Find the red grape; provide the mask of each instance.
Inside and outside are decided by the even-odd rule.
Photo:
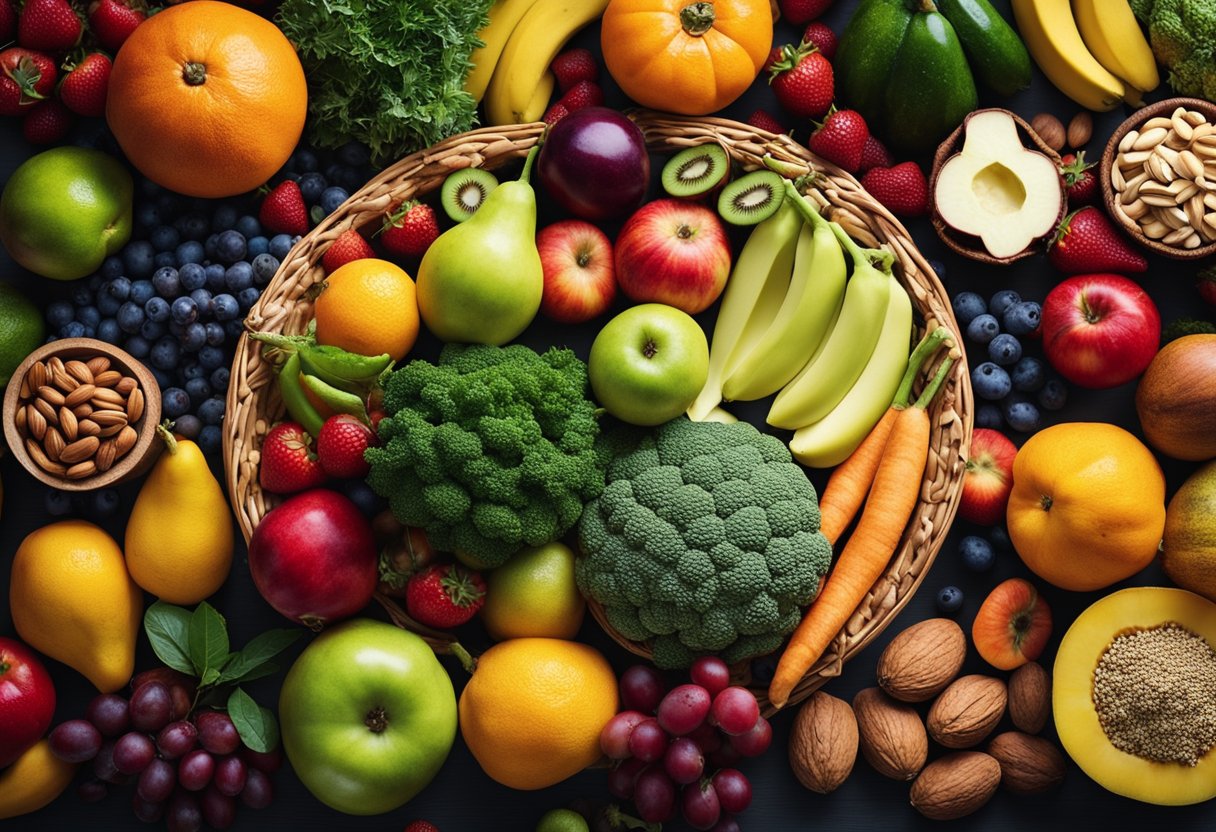
[[[129,705],[132,726],[140,731],[157,732],[171,721],[173,706],[172,697],[168,687],[159,682],[150,682],[141,686],[133,695]]]
[[[185,720],[180,720],[166,725],[159,733],[156,742],[160,753],[167,759],[176,759],[182,756],[194,748],[197,742],[198,732],[193,723]]]
[[[628,710],[636,710],[645,713],[653,713],[657,707],[666,688],[663,680],[656,669],[647,665],[633,665],[622,674],[619,684],[622,707]]]
[[[220,759],[216,764],[214,776],[214,784],[220,793],[229,797],[235,797],[243,790],[246,782],[248,769],[244,761],[237,756],[228,756]]]
[[[146,734],[135,732],[129,732],[118,739],[115,744],[113,752],[114,767],[121,773],[132,775],[141,773],[155,758],[155,744]]]
[[[736,820],[732,817],[723,815],[720,819],[708,832],[741,832],[741,828]]]
[[[139,777],[136,790],[140,797],[151,803],[159,803],[167,800],[172,794],[177,780],[176,771],[173,765],[162,759],[154,759],[143,771]]]
[[[87,803],[98,802],[108,796],[108,786],[104,781],[93,778],[84,781],[77,787],[76,792],[77,798]]]
[[[246,806],[253,809],[263,809],[269,806],[273,800],[273,787],[268,775],[255,768],[250,768],[247,773],[246,785],[240,796],[241,802]]]
[[[734,745],[731,738],[725,738],[720,743],[719,747],[712,752],[708,752],[708,756],[711,763],[716,767],[720,768],[733,767],[741,761],[743,755],[739,751]]]
[[[201,801],[201,809],[203,818],[207,825],[218,830],[228,829],[234,823],[236,812],[236,802],[233,797],[222,793],[213,785],[204,792]]]
[[[114,758],[114,751],[115,745],[114,741],[107,741],[102,746],[97,755],[93,760],[93,773],[99,779],[111,784],[120,785],[125,784],[128,780],[128,776],[119,772],[115,765]]]
[[[635,783],[633,800],[639,816],[642,820],[653,823],[666,821],[674,812],[676,797],[676,786],[660,767],[652,766],[639,774]]]
[[[191,677],[179,671],[166,667],[159,667],[136,674],[131,681],[131,691],[138,691],[142,686],[151,682],[158,682],[165,685],[169,690],[172,702],[171,719],[176,720],[184,719],[190,710],[196,690],[196,681]]]
[[[730,684],[730,672],[726,663],[717,657],[705,656],[697,659],[692,665],[689,672],[691,682],[705,688],[713,698]]]
[[[754,727],[749,732],[731,737],[731,743],[740,754],[745,757],[757,757],[764,753],[772,742],[772,729],[770,723],[762,716],[757,719]]]
[[[622,761],[610,769],[608,779],[608,786],[610,793],[623,800],[629,800],[633,795],[635,782],[638,774],[649,764],[645,761],[637,758],[631,758]]]
[[[111,738],[116,737],[127,731],[130,726],[130,717],[127,700],[114,694],[99,694],[90,701],[85,710],[85,717],[101,732],[104,737]]]
[[[715,696],[712,705],[712,719],[726,734],[735,735],[746,733],[754,728],[760,715],[759,706],[753,694],[744,687],[732,686],[724,689]]]
[[[283,761],[282,747],[277,747],[268,752],[258,752],[246,747],[242,747],[239,752],[249,766],[267,774],[273,774],[281,768]]]
[[[200,714],[195,718],[199,736],[199,742],[202,747],[213,754],[222,755],[233,754],[240,746],[240,737],[231,719],[227,714],[216,711],[208,711]]]
[[[721,810],[719,799],[711,782],[706,780],[685,785],[681,797],[681,807],[685,821],[696,830],[708,830],[720,820]]]
[[[198,832],[202,826],[202,815],[197,798],[188,792],[177,790],[169,802],[166,814],[166,819],[169,832]]]
[[[651,762],[660,759],[666,751],[668,740],[668,736],[654,718],[649,718],[637,724],[629,735],[628,746],[631,755],[647,762]]]
[[[658,706],[657,717],[660,726],[670,734],[677,736],[689,734],[705,721],[711,707],[711,698],[706,689],[698,685],[686,684],[674,688],[664,696]]]
[[[704,758],[698,744],[688,737],[680,737],[672,741],[668,747],[664,759],[664,766],[667,773],[676,783],[681,784],[691,783],[700,777],[704,768]]]
[[[621,711],[606,723],[600,734],[600,747],[602,752],[611,759],[624,759],[630,756],[629,745],[629,737],[635,727],[641,722],[652,718],[638,711]]]
[[[722,737],[716,727],[706,722],[701,725],[687,736],[695,742],[704,754],[711,754],[719,749],[723,741]]]
[[[752,797],[752,791],[751,784],[743,773],[735,769],[727,768],[720,770],[713,775],[712,782],[723,811],[735,814],[743,812],[750,804]]]
[[[145,823],[154,823],[158,821],[163,817],[165,809],[165,803],[145,800],[137,791],[132,797],[132,809],[134,814],[137,819]]]
[[[191,791],[200,791],[211,781],[215,767],[214,758],[206,751],[202,749],[195,749],[184,756],[178,764],[178,778],[182,787]]]
[[[102,747],[103,740],[101,732],[90,722],[84,719],[75,719],[61,723],[50,734],[48,738],[49,748],[56,757],[68,763],[81,763],[95,758]]]

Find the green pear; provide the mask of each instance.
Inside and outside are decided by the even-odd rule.
[[[418,306],[424,323],[441,341],[502,345],[514,339],[530,324],[539,309],[543,285],[542,265],[535,241],[537,208],[535,192],[527,180],[538,148],[528,154],[520,180],[496,186],[471,218],[446,231],[429,247],[420,264],[417,279]]]

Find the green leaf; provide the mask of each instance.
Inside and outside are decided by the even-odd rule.
[[[240,650],[234,654],[223,668],[223,672],[219,678],[219,684],[237,683],[269,675],[264,669],[269,661],[290,646],[304,633],[300,629],[277,629],[265,632],[253,638]]]
[[[167,666],[184,673],[197,677],[203,669],[196,666],[191,658],[188,635],[191,613],[184,608],[157,601],[147,609],[144,618],[144,626],[155,655]]]
[[[224,619],[209,603],[201,602],[190,617],[188,635],[189,655],[201,676],[209,669],[220,670],[229,657],[229,641]]]
[[[220,671],[215,668],[206,668],[200,678],[200,686],[208,686],[214,684],[220,677]]]
[[[279,731],[276,719],[270,710],[260,706],[238,686],[231,694],[227,703],[228,713],[234,724],[242,741],[251,749],[258,752],[268,752],[277,747],[279,740]]]

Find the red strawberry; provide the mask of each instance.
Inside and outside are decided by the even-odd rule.
[[[782,17],[788,22],[796,26],[801,26],[821,16],[832,4],[833,0],[780,0],[779,5]]]
[[[143,11],[131,7],[121,0],[96,0],[89,6],[88,19],[91,30],[102,47],[112,53],[116,53],[133,31],[147,18]]]
[[[1198,272],[1197,289],[1204,301],[1211,305],[1216,306],[1216,266],[1210,266]]]
[[[406,826],[404,832],[441,832],[434,824],[427,821],[417,820]]]
[[[14,39],[17,23],[17,12],[16,8],[11,0],[0,0],[0,43],[9,43]]]
[[[869,135],[868,127],[863,117],[855,110],[832,110],[822,124],[818,125],[808,140],[808,147],[812,152],[826,160],[835,164],[849,172],[856,172],[860,166],[862,154]]]
[[[75,116],[56,98],[50,98],[34,104],[22,121],[22,133],[27,142],[36,145],[47,145],[56,143],[63,139],[71,129]]]
[[[570,113],[564,105],[559,102],[555,102],[546,112],[542,119],[544,123],[551,125],[555,124]]]
[[[1067,197],[1070,204],[1086,204],[1092,202],[1097,192],[1097,181],[1092,171],[1094,163],[1086,163],[1084,150],[1074,154],[1067,154],[1062,159],[1061,173],[1064,177],[1067,191]]]
[[[809,24],[804,32],[803,42],[813,45],[830,61],[834,59],[838,43],[837,35],[824,22],[816,21]]]
[[[828,60],[811,45],[803,44],[799,46],[784,45],[774,61],[771,56],[768,67],[770,84],[781,106],[791,114],[800,118],[819,118],[829,111],[834,97],[834,76],[832,67]]]
[[[317,438],[317,457],[321,467],[328,476],[339,479],[362,478],[367,477],[370,467],[364,458],[364,452],[375,443],[376,437],[370,428],[356,417],[348,414],[338,414],[328,418],[322,426]]]
[[[388,217],[381,231],[381,240],[386,249],[398,255],[408,257],[421,257],[439,235],[438,222],[431,206],[415,201],[411,201],[404,204]]]
[[[1004,520],[1009,497],[1013,486],[1012,465],[1018,449],[1004,434],[992,429],[976,428],[973,433],[971,447],[965,467],[962,492],[958,515],[966,521],[982,525],[996,525]]]
[[[604,101],[604,94],[599,85],[592,81],[580,81],[568,90],[557,103],[565,108],[567,113],[588,107],[602,105]]]
[[[11,116],[23,115],[38,101],[50,95],[57,77],[56,65],[51,58],[41,53],[21,48],[10,48],[0,52],[0,115]]]
[[[82,33],[82,24],[76,13],[66,0],[26,0],[19,15],[17,34],[18,43],[23,47],[56,53],[68,51],[79,43]]]
[[[273,493],[282,494],[293,493],[322,485],[327,478],[312,450],[313,439],[300,424],[292,422],[281,422],[269,430],[262,444],[259,482],[262,488]]]
[[[294,181],[289,179],[281,182],[267,193],[259,209],[259,222],[265,230],[272,234],[284,233],[292,235],[305,235],[309,228],[309,218],[299,185]]]
[[[68,72],[59,84],[59,99],[72,111],[85,117],[99,117],[104,115],[109,81],[112,65],[110,58],[103,53],[94,52],[89,54],[76,65],[66,64],[64,67]]]
[[[374,258],[375,254],[372,248],[357,230],[352,228],[339,235],[329,246],[322,258],[322,264],[327,273],[331,273],[346,263],[361,259]]]
[[[458,564],[443,564],[429,567],[411,577],[407,586],[406,605],[409,615],[426,626],[443,629],[455,627],[468,622],[484,604],[486,588],[484,580],[479,573],[471,571]]]
[[[891,167],[895,164],[892,155],[876,136],[869,135],[864,146],[858,172],[864,173],[872,168],[881,167]]]
[[[921,169],[915,162],[908,161],[889,168],[878,167],[870,169],[860,180],[863,187],[888,210],[901,217],[918,217],[928,213],[929,202],[927,181]]]
[[[1091,205],[1070,213],[1062,221],[1049,248],[1048,259],[1057,270],[1066,274],[1112,272],[1124,274],[1145,272],[1148,267],[1147,261],[1123,238],[1101,210]]]
[[[766,110],[758,109],[751,114],[746,121],[746,123],[756,128],[780,135],[787,132],[786,128],[781,124],[769,113]]]
[[[567,92],[580,82],[585,81],[594,82],[598,81],[599,71],[596,61],[591,51],[585,48],[573,48],[560,53],[553,61],[550,67],[556,78],[559,89],[562,93]]]

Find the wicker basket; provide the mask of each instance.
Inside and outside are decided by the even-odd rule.
[[[327,247],[342,231],[380,223],[385,212],[397,203],[434,190],[452,170],[474,166],[492,169],[525,156],[543,135],[544,124],[486,128],[462,134],[400,160],[360,190],[293,248],[245,321],[249,330],[301,333],[313,314],[307,291],[325,276],[319,261]],[[847,173],[817,158],[789,138],[723,119],[680,117],[646,111],[631,112],[652,151],[666,153],[706,142],[719,142],[743,168],[761,167],[765,155],[819,175],[812,196],[827,206],[826,213],[866,247],[887,246],[895,255],[897,278],[910,293],[922,332],[930,320],[957,329],[946,292],[902,225]],[[790,702],[802,700],[840,671],[842,663],[876,637],[914,593],[943,542],[959,502],[965,460],[971,434],[972,398],[965,358],[960,360],[931,410],[931,449],[918,504],[886,573],[866,597],[828,652],[793,691]],[[262,438],[283,411],[271,367],[254,343],[242,336],[237,348],[228,395],[224,451],[228,491],[245,539],[278,498],[261,491],[257,476]],[[444,650],[452,638],[412,622],[392,599],[379,598],[396,623],[421,634],[437,649]],[[649,646],[625,640],[608,626],[598,605],[591,604],[591,612],[613,638],[636,655],[650,657]],[[753,688],[767,708],[764,685]]]

